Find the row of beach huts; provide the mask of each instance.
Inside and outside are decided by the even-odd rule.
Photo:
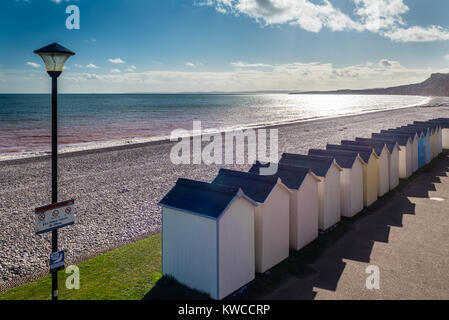
[[[256,162],[248,172],[243,172],[221,169],[212,183],[189,180],[179,178],[175,185],[159,203],[162,207],[162,273],[173,277],[181,283],[208,294],[214,299],[222,299],[253,280],[256,272],[262,274],[288,257],[290,249],[299,250],[319,237],[319,230],[325,231],[339,222],[342,217],[352,217],[398,186],[400,179],[408,178],[417,170],[428,163],[445,149],[449,149],[449,118],[439,118],[428,121],[416,121],[412,124],[375,133],[369,138],[357,138],[353,141],[343,140],[340,145],[328,144],[325,150],[311,149],[307,155],[284,153],[279,161],[277,173],[271,176],[259,175],[259,168],[270,165]]]

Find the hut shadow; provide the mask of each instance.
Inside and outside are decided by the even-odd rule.
[[[407,180],[402,181],[399,187],[381,198],[372,206],[352,218],[343,218],[339,224],[327,232],[321,234],[319,238],[298,252],[292,250],[288,258],[264,274],[257,274],[255,279],[245,287],[228,296],[225,300],[266,299],[295,300],[300,299],[305,300],[314,299],[317,293],[314,288],[320,288],[331,291],[335,291],[346,266],[345,260],[351,260],[369,263],[373,247],[376,242],[389,243],[390,227],[403,227],[403,215],[415,215],[415,205],[408,198],[418,197],[425,198],[429,197],[429,192],[437,190],[434,185],[441,182],[440,176],[448,176],[449,166],[449,152],[446,151],[426,167],[422,168]],[[164,276],[143,299],[205,299],[196,291],[184,288],[179,290],[180,285],[175,282],[166,281]]]

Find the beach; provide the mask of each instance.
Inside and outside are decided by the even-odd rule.
[[[212,180],[221,167],[248,171],[250,165],[175,165],[170,162],[170,150],[174,143],[169,141],[152,142],[61,154],[59,162],[59,200],[74,198],[77,210],[76,224],[59,230],[59,248],[66,251],[67,264],[77,263],[101,253],[159,232],[161,227],[160,210],[157,203],[174,184],[179,177],[208,181]],[[50,234],[34,235],[34,209],[51,201],[51,162],[48,156],[0,162],[0,290],[46,274],[48,257],[51,247]],[[426,120],[439,117],[449,117],[449,105],[415,107],[308,121],[272,127],[279,130],[279,152],[306,153],[311,148],[324,148],[327,143],[338,143],[342,140],[358,137],[370,137],[371,133],[411,123],[416,120]]]

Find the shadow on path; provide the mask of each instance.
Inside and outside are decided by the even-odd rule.
[[[409,201],[409,197],[429,198],[429,191],[435,191],[435,183],[442,183],[439,177],[445,176],[449,166],[449,152],[444,152],[428,165],[417,171],[413,176],[406,180],[401,180],[400,186],[384,196],[371,206],[352,218],[343,218],[340,223],[321,235],[318,239],[298,252],[290,251],[290,257],[264,274],[257,274],[255,279],[245,287],[230,295],[225,299],[315,299],[316,293],[313,288],[320,288],[331,291],[335,291],[341,276],[346,266],[345,260],[353,260],[369,264],[372,250],[375,242],[389,243],[390,227],[402,227],[403,215],[415,215],[415,205]],[[156,285],[143,299],[204,299],[204,295],[200,294],[164,277]]]

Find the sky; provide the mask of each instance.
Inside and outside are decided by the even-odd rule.
[[[0,0],[0,93],[50,93],[50,82],[41,59],[33,51],[53,42],[57,42],[77,53],[67,63],[59,82],[60,93],[107,93],[245,91],[268,90],[321,90],[374,88],[420,82],[435,72],[449,72],[449,1],[445,0],[106,0]],[[74,5],[79,9],[80,29],[67,29],[66,21],[74,11],[66,12],[67,8]]]

